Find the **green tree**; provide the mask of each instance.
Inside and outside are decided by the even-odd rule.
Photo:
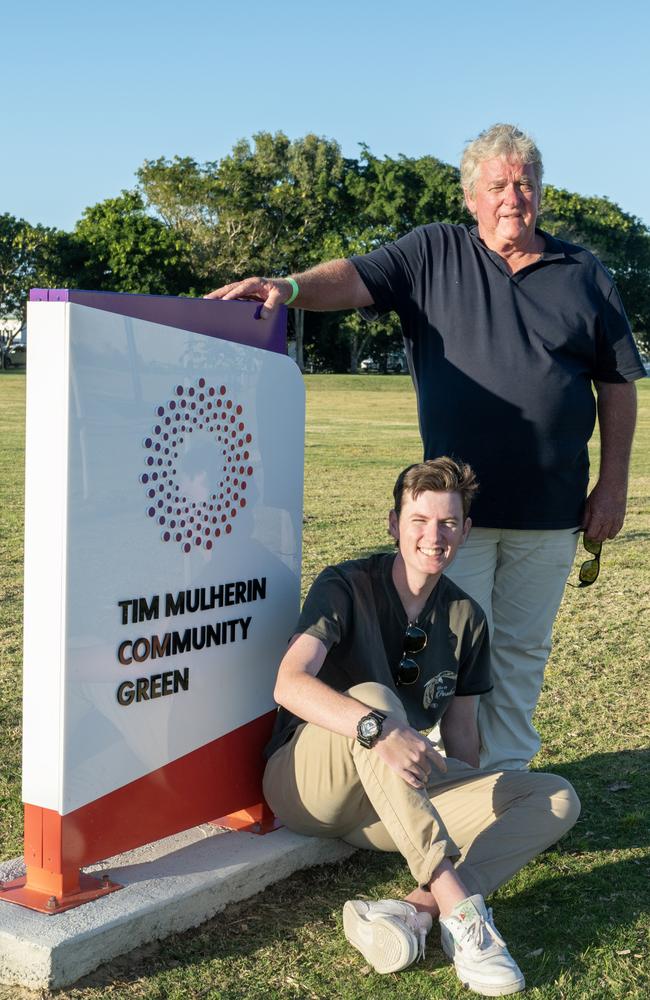
[[[190,245],[194,269],[209,286],[218,281],[234,280],[252,273],[283,274],[318,263],[324,234],[337,226],[349,200],[343,181],[346,164],[337,143],[312,135],[291,142],[283,133],[272,134],[262,132],[253,136],[253,145],[245,139],[237,143],[230,154],[221,160],[200,165],[188,158],[160,159],[145,162],[138,172],[140,187],[147,203],[170,229],[182,235]]]
[[[0,215],[0,317],[12,316],[24,320],[26,307],[30,288],[49,285],[56,282],[62,270],[61,255],[66,236],[59,231],[39,225],[34,226],[24,220],[6,213]]]
[[[398,238],[417,226],[433,222],[469,223],[473,220],[464,203],[458,170],[431,156],[411,158],[405,156],[377,158],[363,145],[357,173],[351,180],[362,228],[364,242],[374,245]]]
[[[252,274],[282,275],[306,269],[324,258],[324,236],[350,227],[351,198],[344,183],[348,165],[337,143],[311,134],[292,142],[283,133],[257,133],[252,142],[241,140],[223,160],[200,165],[189,159],[146,161],[138,173],[141,191],[161,220],[190,243],[190,260],[203,290]],[[292,310],[292,321],[295,327],[299,364],[305,317],[301,310]]]
[[[69,267],[81,287],[103,290],[147,294],[181,294],[191,290],[193,278],[180,236],[147,212],[140,192],[123,191],[120,196],[106,200],[85,210],[73,233],[68,252]]]
[[[366,253],[387,242],[398,238],[417,226],[436,221],[459,223],[472,221],[463,201],[458,170],[430,156],[410,158],[404,156],[377,158],[364,143],[360,159],[351,163],[346,174],[346,181],[353,208],[350,214],[351,224],[344,233],[329,232],[325,240],[326,256],[332,258]],[[389,355],[402,350],[401,329],[396,316],[391,314],[371,323],[366,323],[356,314],[336,314],[341,334],[334,348],[345,352],[349,359],[349,370],[356,373],[360,361],[366,353],[370,354],[385,371]]]
[[[170,159],[147,160],[137,172],[140,193],[157,218],[181,241],[188,264],[201,291],[208,291],[221,277],[219,266],[219,193],[216,181],[218,162],[211,162],[200,165],[191,157],[176,157]]]

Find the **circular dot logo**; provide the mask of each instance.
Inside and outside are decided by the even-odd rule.
[[[231,534],[237,515],[247,504],[246,491],[254,470],[250,459],[252,437],[247,429],[241,405],[234,400],[225,385],[209,385],[203,376],[190,385],[176,384],[168,401],[155,407],[155,424],[143,442],[145,471],[139,476],[146,496],[146,515],[160,527],[162,541],[177,543],[185,554],[197,548],[212,549],[219,539]]]

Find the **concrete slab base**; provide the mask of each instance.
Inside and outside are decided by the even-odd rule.
[[[353,853],[353,849],[340,841],[301,837],[283,828],[261,837],[245,832],[226,832],[207,824],[111,859],[86,870],[105,873],[125,887],[120,891],[51,917],[0,901],[0,984],[14,984],[33,989],[66,987],[112,958],[144,944],[197,925],[224,909],[226,905],[249,897],[298,870],[315,865],[337,861]],[[7,881],[24,873],[21,860],[0,864],[0,880]]]

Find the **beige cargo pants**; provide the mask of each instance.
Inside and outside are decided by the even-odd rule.
[[[439,863],[447,856],[455,865],[470,894],[488,895],[573,826],[579,816],[580,804],[572,785],[557,775],[519,771],[485,772],[448,757],[446,774],[433,769],[427,788],[413,789],[375,754],[353,740],[311,724],[302,724],[289,742],[276,751],[266,766],[263,791],[270,806],[287,828],[308,836],[338,837],[358,847],[402,853],[417,884],[426,886]],[[371,707],[406,721],[404,709],[396,694],[380,684],[368,683],[352,687],[348,693]]]

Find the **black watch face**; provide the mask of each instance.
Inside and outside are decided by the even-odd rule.
[[[378,721],[374,718],[370,717],[371,718],[366,718],[361,721],[359,726],[360,734],[363,738],[371,739],[377,736],[380,730]]]

